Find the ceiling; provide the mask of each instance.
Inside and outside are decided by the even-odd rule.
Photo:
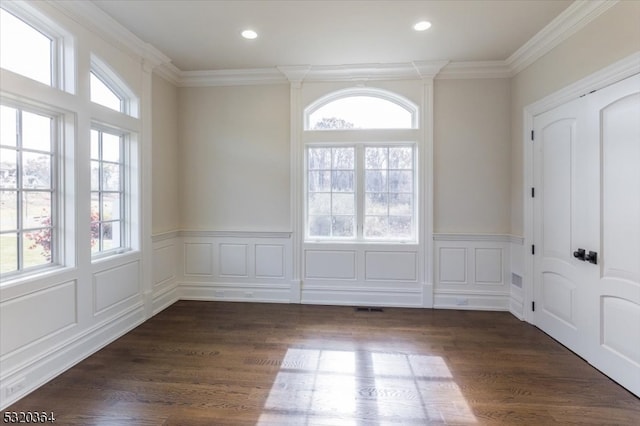
[[[229,1],[207,0],[91,0],[100,8],[142,40],[153,45],[172,60],[173,65],[183,71],[226,70],[263,68],[292,65],[311,65],[315,66],[447,60],[452,61],[486,61],[505,60],[571,4],[572,0],[507,0],[383,1],[293,0]],[[433,26],[425,32],[415,32],[411,26],[421,20],[429,20]],[[249,27],[260,34],[256,40],[244,40],[239,33]]]

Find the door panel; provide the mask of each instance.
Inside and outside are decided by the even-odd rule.
[[[589,110],[593,121],[599,123],[599,132],[594,135],[599,142],[600,160],[600,202],[595,207],[601,212],[598,229],[600,236],[600,267],[594,271],[593,298],[596,302],[596,322],[593,327],[594,335],[589,362],[636,394],[640,396],[640,76],[635,76],[595,93],[589,100]]]
[[[534,200],[535,216],[534,236],[537,254],[534,258],[534,273],[536,309],[534,313],[536,326],[581,355],[586,353],[587,343],[585,338],[586,293],[580,289],[584,287],[583,265],[572,256],[576,246],[574,235],[584,225],[575,212],[582,208],[576,196],[580,189],[580,183],[576,178],[577,163],[580,153],[576,146],[580,141],[579,123],[583,121],[583,105],[580,99],[535,117],[534,179],[537,192]]]

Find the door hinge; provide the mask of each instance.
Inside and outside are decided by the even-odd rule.
[[[531,254],[534,255],[535,255],[535,245],[531,245]]]
[[[536,312],[535,311],[535,301],[532,301],[531,303],[531,307],[532,311]]]
[[[531,197],[534,198],[535,198],[535,189],[533,186],[531,189]]]
[[[534,130],[531,130],[531,141],[534,141]]]

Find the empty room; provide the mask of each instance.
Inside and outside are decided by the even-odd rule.
[[[546,425],[551,424],[636,425],[640,416],[640,0],[492,0],[394,1],[308,0],[1,0],[0,5],[0,403],[3,423],[52,423],[64,425]]]

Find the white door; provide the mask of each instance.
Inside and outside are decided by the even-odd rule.
[[[635,394],[640,396],[640,74],[535,117],[534,179],[537,192],[534,199],[534,236],[536,247],[534,263],[535,324]]]
[[[590,327],[595,335],[590,339],[589,362],[640,397],[640,74],[588,96],[588,122],[592,127],[588,133],[594,138],[599,161],[593,168],[601,172],[594,191],[593,210],[597,220],[590,237],[594,244],[590,249],[598,252],[598,265],[591,270],[592,291],[589,310],[594,320]]]
[[[577,249],[586,247],[584,217],[581,212],[585,209],[581,172],[579,168],[584,151],[580,147],[584,139],[584,103],[579,99],[535,117],[534,168],[534,214],[535,220],[534,229],[535,253],[534,262],[535,302],[534,321],[538,327],[585,358],[588,345],[586,338],[588,323],[585,263],[572,255]]]

